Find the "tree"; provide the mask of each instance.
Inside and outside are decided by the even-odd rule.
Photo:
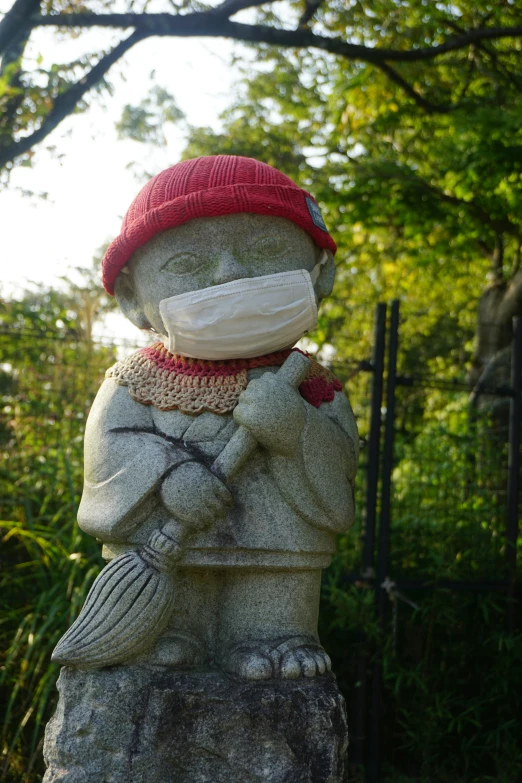
[[[396,88],[394,94],[402,107],[415,107],[424,116],[445,116],[479,100],[494,104],[501,80],[516,89],[517,63],[522,32],[522,20],[518,0],[496,2],[465,0],[432,3],[425,0],[378,0],[370,4],[356,0],[289,0],[276,8],[273,0],[225,0],[214,6],[195,0],[170,0],[156,3],[127,1],[125,13],[112,13],[108,2],[64,0],[15,0],[0,22],[1,90],[0,165],[7,173],[14,164],[29,162],[36,146],[69,115],[86,107],[91,91],[108,87],[107,76],[112,66],[141,41],[153,36],[184,37],[223,37],[269,49],[273,52],[295,52],[305,59],[329,54],[328,62],[336,65],[343,81],[334,87],[345,91],[353,80],[365,80],[368,84]],[[37,63],[31,67],[24,55],[34,29],[48,26],[65,34],[78,36],[92,27],[104,27],[116,31],[110,50],[87,53],[77,61],[59,64],[44,72]],[[482,84],[479,95],[467,86],[467,81],[478,81]],[[232,18],[244,11],[240,21]]]
[[[189,0],[164,6],[130,4],[127,13],[109,13],[109,6],[51,2],[44,8],[36,0],[16,0],[0,23],[4,111],[0,126],[0,165],[7,174],[15,163],[29,164],[35,147],[70,113],[87,107],[89,90],[108,88],[107,70],[132,47],[152,35],[230,37],[255,47],[257,67],[248,76],[250,86],[224,119],[227,132],[217,135],[192,128],[188,149],[191,154],[225,151],[260,155],[317,190],[317,163],[321,165],[319,192],[347,263],[340,270],[338,305],[331,301],[320,338],[327,341],[343,320],[348,294],[357,285],[358,299],[373,304],[377,296],[403,295],[423,302],[432,301],[432,325],[444,309],[468,312],[481,299],[475,367],[471,374],[474,384],[508,344],[511,317],[522,309],[522,274],[518,270],[520,251],[520,111],[522,11],[520,0],[428,3],[424,0],[381,0],[371,3],[309,0],[275,5],[269,0],[229,0],[212,7]],[[115,30],[114,48],[42,72],[23,57],[33,29],[46,26],[77,37],[95,25]],[[139,106],[127,106],[118,127],[119,135],[161,143],[163,124],[182,118],[169,91],[157,87]],[[127,38],[120,39],[121,30],[134,29]],[[451,278],[451,294],[443,290]]]
[[[222,118],[224,128],[218,133],[207,128],[191,129],[186,155],[190,157],[215,151],[256,155],[282,168],[318,197],[340,249],[336,300],[327,304],[318,340],[334,342],[339,355],[347,357],[354,334],[360,339],[377,298],[398,296],[407,300],[406,307],[416,315],[410,331],[403,331],[414,364],[415,346],[423,345],[425,364],[441,354],[435,348],[452,333],[440,325],[450,318],[466,332],[467,345],[453,351],[447,361],[470,364],[470,384],[490,378],[492,369],[504,361],[498,384],[509,380],[505,357],[511,338],[511,317],[522,313],[522,273],[519,269],[522,239],[522,102],[520,96],[522,61],[509,46],[510,67],[490,45],[482,43],[469,52],[466,67],[459,70],[442,59],[430,67],[427,90],[433,103],[444,93],[452,111],[420,111],[417,102],[405,100],[401,87],[368,64],[347,69],[340,60],[308,52],[285,52],[264,47],[255,66],[248,68],[237,99]],[[474,325],[478,336],[474,358],[470,355]]]

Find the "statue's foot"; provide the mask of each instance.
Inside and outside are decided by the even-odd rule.
[[[248,642],[235,645],[230,651],[225,663],[225,667],[226,671],[239,677],[251,680],[265,680],[274,677],[273,664],[270,655],[270,650],[269,646],[260,642]]]
[[[192,637],[176,633],[167,633],[158,640],[154,647],[133,662],[137,664],[158,665],[180,668],[194,667],[203,663],[205,658],[204,650],[198,641]]]
[[[230,651],[225,663],[225,669],[230,673],[242,678],[253,680],[264,680],[273,678],[290,679],[301,677],[313,677],[331,671],[331,662],[329,657],[322,647],[311,637],[305,636],[297,636],[268,643],[252,641],[237,644]]]
[[[279,677],[283,679],[294,679],[302,676],[307,677],[313,677],[331,671],[331,661],[324,649],[313,639],[309,637],[293,637],[280,644],[276,649],[279,659]]]

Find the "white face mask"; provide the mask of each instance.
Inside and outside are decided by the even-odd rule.
[[[319,274],[320,268],[328,258],[324,251],[321,259],[311,272],[298,270],[251,278],[238,279],[231,282],[167,298],[159,302],[160,313],[168,334],[167,348],[170,352],[193,358],[213,360],[256,357],[292,346],[307,332],[316,327],[318,315],[313,285]]]

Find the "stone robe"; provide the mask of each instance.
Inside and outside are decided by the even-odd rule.
[[[353,485],[358,459],[358,435],[353,413],[343,392],[336,392],[333,400],[315,408],[303,399],[307,417],[296,457],[279,456],[259,447],[244,468],[228,485],[235,502],[224,518],[189,540],[180,565],[188,567],[257,567],[283,569],[314,569],[328,566],[334,549],[335,534],[347,530],[354,519]],[[85,441],[85,484],[78,515],[80,528],[104,542],[103,555],[110,559],[145,542],[152,531],[169,520],[169,514],[161,503],[159,491],[163,478],[182,463],[195,460],[209,467],[237,429],[232,413],[218,415],[208,411],[193,417],[178,410],[162,411],[135,401],[127,388],[108,378],[104,382],[96,398],[87,422]],[[278,367],[249,370],[249,381],[267,371],[277,372]]]

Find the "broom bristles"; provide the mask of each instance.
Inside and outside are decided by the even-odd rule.
[[[105,567],[94,582],[78,618],[58,643],[52,655],[52,660],[58,663],[86,668],[97,668],[126,662],[139,655],[152,645],[167,625],[173,606],[174,583],[170,574],[159,572],[146,563],[137,552],[130,552],[114,559]]]

